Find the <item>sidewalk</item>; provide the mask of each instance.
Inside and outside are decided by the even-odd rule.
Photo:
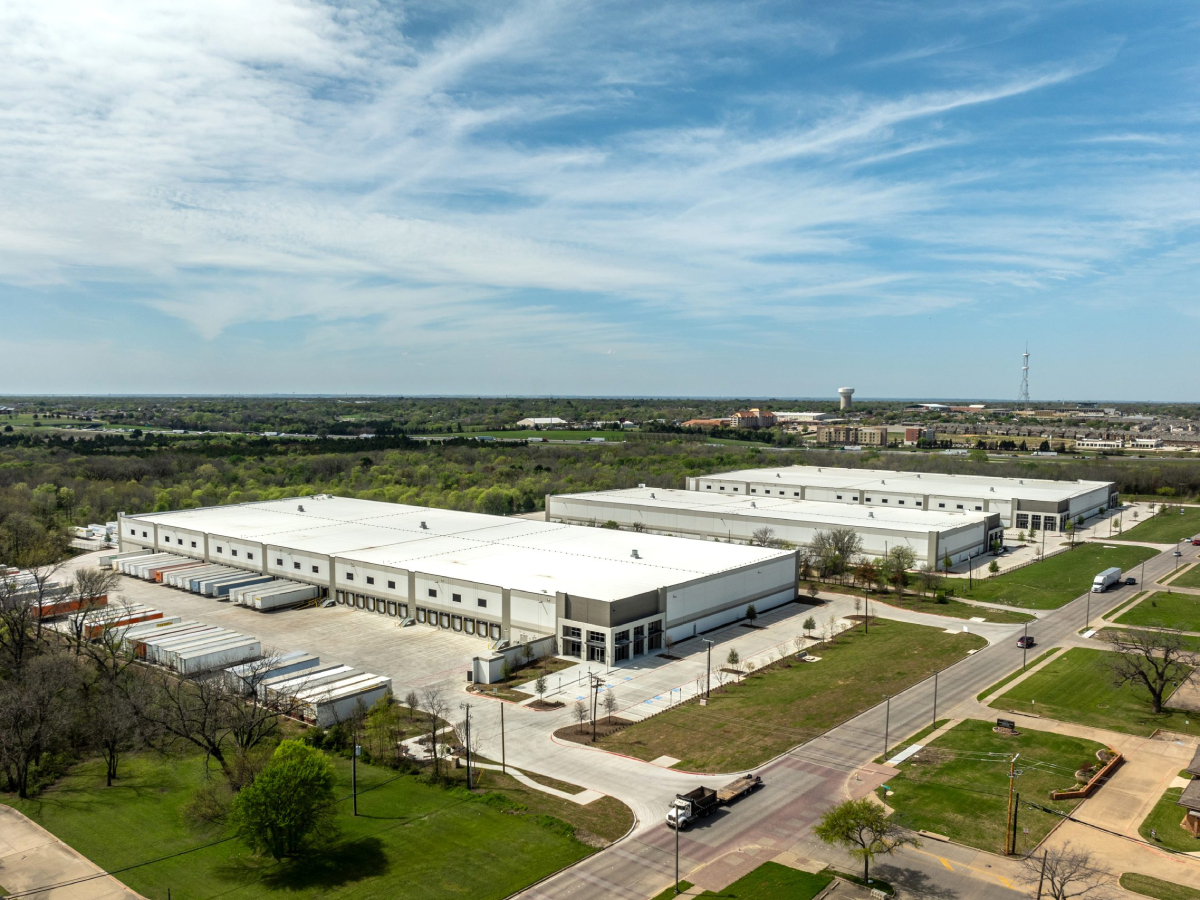
[[[7,806],[0,805],[0,882],[9,892],[18,893],[41,887],[60,884],[65,886],[48,891],[40,891],[25,895],[32,900],[142,900],[141,896],[124,885],[21,813]]]

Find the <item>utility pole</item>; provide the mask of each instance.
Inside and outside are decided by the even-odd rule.
[[[869,633],[869,621],[870,617],[869,604],[869,597],[867,587],[864,583],[864,635]]]
[[[501,728],[502,769],[502,773],[506,773],[505,750],[505,737],[504,714],[504,704],[502,703],[500,708]]]
[[[675,827],[675,880],[674,891],[676,895],[681,894],[679,883],[680,883],[679,870],[679,833],[681,826],[678,819],[678,810]]]
[[[885,731],[884,752],[885,762],[887,757],[890,733],[890,695],[884,695],[885,703]]]
[[[1016,775],[1015,768],[1016,761],[1020,754],[1019,753],[1014,755],[1010,761],[1009,782],[1008,809],[1006,829],[1004,855],[1011,855],[1009,848],[1011,843],[1011,832],[1013,820],[1014,783]]]
[[[1041,900],[1042,896],[1044,877],[1047,864],[1048,851],[1044,851],[1037,891],[1036,900]]]
[[[352,755],[352,784],[353,806],[353,815],[357,817],[357,789],[356,766],[356,761],[361,751],[361,747],[357,742],[357,735],[355,731],[354,738],[354,745]]]
[[[1020,802],[1020,795],[1018,791],[1015,795],[1015,799],[1013,807],[1012,820],[1012,837],[1010,855],[1016,855],[1016,848],[1018,829],[1018,822]]]
[[[592,707],[591,711],[592,717],[592,739],[594,744],[597,738],[596,725],[596,718],[598,698],[598,694],[603,684],[603,679],[598,675],[590,676],[593,680],[592,685]]]
[[[470,715],[471,703],[464,702],[459,704],[460,709],[465,709],[465,727],[464,725],[467,766],[467,788],[469,792],[472,788],[471,759]]]
[[[939,670],[935,669],[934,673],[933,702],[933,719],[932,723],[935,730],[936,730],[937,720],[937,701],[938,679]]]
[[[1024,634],[1022,642],[1023,657],[1022,658],[1022,671],[1025,671],[1028,645],[1028,623],[1026,622],[1024,626]]]
[[[711,652],[714,642],[708,639],[703,639],[706,645],[706,682],[705,697],[706,701],[710,697],[711,681]]]

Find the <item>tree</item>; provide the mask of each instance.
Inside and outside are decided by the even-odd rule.
[[[59,654],[47,654],[31,658],[22,668],[19,674],[0,684],[0,767],[6,776],[7,788],[23,799],[28,797],[30,771],[44,753],[51,752],[65,739],[72,725],[75,689],[79,681],[79,667],[72,657]]]
[[[989,573],[993,574],[998,574],[1000,570],[999,562],[994,559],[989,562],[988,569]]]
[[[740,664],[741,660],[740,655],[736,649],[731,647],[727,655],[726,660],[727,665],[735,670],[740,672]]]
[[[548,687],[546,673],[541,671],[534,683],[535,692],[539,698],[539,703],[544,702],[544,695]]]
[[[606,715],[606,722],[611,725],[611,720],[617,709],[618,703],[617,699],[613,690],[610,689],[604,692],[603,705]]]
[[[106,786],[111,787],[118,774],[120,757],[136,747],[138,738],[139,724],[135,703],[130,699],[130,692],[139,690],[142,686],[141,680],[128,679],[126,684],[112,682],[98,677],[90,686],[80,704],[84,727],[90,744],[99,752],[105,763]]]
[[[1104,655],[1114,682],[1118,686],[1127,684],[1143,688],[1149,693],[1153,711],[1156,715],[1163,711],[1164,699],[1173,684],[1183,681],[1197,661],[1197,654],[1187,648],[1187,638],[1178,630],[1162,628],[1154,630],[1140,629],[1115,629],[1109,639],[1115,652]]]
[[[1068,520],[1063,527],[1068,536],[1070,546],[1074,547],[1074,538],[1076,527],[1074,523]]]
[[[90,617],[89,613],[107,603],[108,596],[115,591],[119,583],[119,574],[109,569],[98,567],[76,569],[73,581],[68,591],[68,597],[77,604],[77,612],[67,618],[65,626],[68,642],[72,645],[76,656],[82,653]]]
[[[675,642],[668,632],[664,631],[663,633],[663,645],[664,651],[667,656],[671,656]]]
[[[1024,880],[1042,885],[1043,893],[1053,900],[1068,900],[1080,897],[1102,898],[1112,896],[1111,886],[1112,876],[1095,862],[1089,851],[1082,849],[1073,849],[1069,841],[1057,849],[1044,852],[1042,856],[1029,855],[1022,860]]]
[[[753,626],[758,616],[758,612],[752,603],[747,606],[745,613],[745,617],[749,622]]]
[[[42,650],[45,642],[44,620],[40,613],[42,604],[50,598],[53,587],[53,579],[59,569],[58,562],[46,561],[47,555],[39,551],[31,551],[26,558],[37,561],[27,566],[25,574],[27,580],[19,581],[14,577],[0,576],[0,672],[17,678],[26,662]]]
[[[815,583],[809,582],[806,592],[810,598],[810,599],[814,600],[817,598],[819,591]]]
[[[434,763],[434,779],[440,777],[440,766],[437,748],[437,741],[438,731],[447,711],[447,703],[442,688],[436,685],[426,685],[421,692],[421,705],[430,718],[429,728],[431,757]]]
[[[919,570],[918,576],[922,589],[931,594],[932,594],[942,585],[942,578],[935,567],[925,563]]]
[[[577,731],[582,734],[584,723],[588,720],[589,710],[587,704],[582,700],[577,700],[572,707],[572,715],[577,723]]]
[[[751,541],[752,545],[763,547],[771,547],[775,538],[775,530],[768,526],[763,526],[752,532]]]
[[[953,564],[952,559],[948,553],[944,555],[942,561],[942,565],[943,571],[949,571]]]
[[[810,635],[817,625],[815,618],[810,615],[803,621],[803,628],[807,635]],[[797,651],[801,648],[797,647]]]
[[[877,569],[874,563],[869,560],[864,559],[857,567],[855,572],[858,582],[866,588],[874,584],[877,577]]]
[[[895,571],[905,572],[914,567],[916,557],[912,548],[905,544],[899,544],[890,548],[888,552],[888,559],[894,572]]]
[[[253,781],[235,796],[231,810],[230,822],[235,834],[249,847],[259,853],[267,853],[277,860],[297,854],[308,836],[331,822],[333,813],[335,773],[332,765],[324,753],[297,740],[285,740],[276,748],[269,762]]]
[[[910,834],[902,830],[890,820],[881,806],[868,798],[846,801],[827,811],[814,829],[815,835],[825,843],[832,846],[839,845],[847,849],[852,856],[863,861],[863,879],[869,879],[869,866],[878,855],[891,855],[897,849],[905,845],[920,847],[920,841]]]
[[[414,718],[417,710],[420,704],[419,698],[415,690],[409,690],[406,695],[404,700],[404,704],[409,710],[410,723]]]

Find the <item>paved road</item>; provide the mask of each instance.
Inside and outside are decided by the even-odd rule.
[[[703,885],[707,873],[717,880],[721,860],[745,849],[745,867],[764,855],[813,846],[809,830],[826,808],[848,795],[861,796],[885,780],[889,771],[870,762],[884,750],[885,724],[894,743],[934,721],[932,678],[795,749],[762,769],[765,789],[680,836],[680,873],[686,879]],[[563,900],[601,895],[642,900],[669,886],[674,872],[674,835],[661,822],[661,815],[679,783],[672,773],[661,771],[662,781],[638,779],[636,808],[640,821],[634,836],[524,893],[535,900]],[[1023,896],[980,867],[948,865],[929,852],[908,852],[889,863],[887,876],[921,896],[1001,898]],[[999,641],[938,674],[938,715],[951,718],[958,704],[973,703],[977,694],[1020,666],[1021,654],[1013,640]],[[1100,596],[1085,594],[1057,610],[1043,614],[1036,624],[1038,646],[1048,648],[1065,641],[1083,627],[1089,603],[1093,619],[1129,597],[1136,588],[1122,587]],[[1171,571],[1175,559],[1166,552],[1146,562],[1143,578],[1150,584]],[[653,766],[623,766],[628,773]],[[825,849],[823,859],[837,856]],[[1010,626],[1013,638],[1021,628]]]

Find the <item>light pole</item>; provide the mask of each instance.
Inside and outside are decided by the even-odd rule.
[[[465,738],[467,765],[467,788],[469,792],[472,788],[471,761],[470,715],[471,704],[465,702],[459,704],[459,708],[465,710]]]
[[[890,695],[884,695],[885,703],[885,730],[884,753],[885,762],[887,757],[890,733]]]
[[[934,673],[933,702],[933,719],[932,723],[935,730],[936,730],[937,718],[937,700],[938,678],[939,670],[935,670]]]
[[[1022,671],[1024,671],[1026,667],[1026,663],[1028,644],[1028,625],[1027,621],[1024,625],[1024,634],[1022,642],[1023,657],[1022,660]]]
[[[357,791],[356,762],[357,758],[361,751],[361,747],[357,743],[357,735],[355,731],[352,758],[352,784],[353,806],[353,816],[357,816]]]
[[[681,893],[679,885],[680,880],[679,875],[679,833],[681,825],[679,819],[679,810],[676,811],[675,834],[675,880],[674,891],[676,895]]]
[[[1087,629],[1090,623],[1090,598],[1091,590],[1089,589],[1087,596],[1086,602],[1085,625],[1085,630]]]
[[[709,699],[711,686],[711,652],[714,641],[707,639],[702,639],[706,645],[706,681],[705,700]]]

